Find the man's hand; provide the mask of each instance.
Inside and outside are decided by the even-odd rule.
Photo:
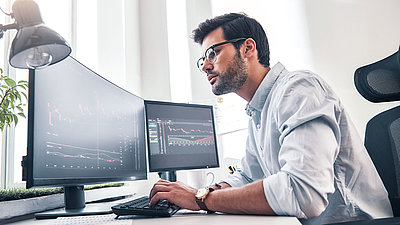
[[[164,180],[160,180],[154,184],[149,196],[151,200],[150,201],[150,206],[154,205],[160,200],[168,200],[169,202],[179,206],[186,209],[193,210],[200,210],[200,209],[195,200],[195,194],[197,193],[197,189],[189,186],[179,181],[175,182],[171,182]]]

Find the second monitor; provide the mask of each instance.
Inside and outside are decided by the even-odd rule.
[[[149,155],[149,168],[150,172],[159,172],[160,178],[172,181],[176,181],[176,170],[183,170],[218,167],[219,163],[216,140],[215,126],[213,114],[213,107],[208,105],[189,104],[153,101],[145,101],[147,129],[147,135]]]

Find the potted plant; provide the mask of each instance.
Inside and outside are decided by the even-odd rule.
[[[26,105],[23,99],[27,100],[27,96],[25,92],[27,91],[28,87],[28,82],[23,80],[16,82],[9,77],[3,74],[3,70],[0,68],[0,101],[0,130],[3,131],[4,127],[9,126],[13,123],[16,125],[18,122],[18,116],[26,118],[22,107]]]

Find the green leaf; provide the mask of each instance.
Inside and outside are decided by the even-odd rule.
[[[12,116],[10,119],[10,115],[6,115],[5,118],[5,122],[8,126],[12,121]]]
[[[21,113],[18,113],[18,115],[24,118],[26,118],[25,114],[23,112],[19,112]]]
[[[23,92],[21,92],[24,96],[26,100],[28,99],[27,95]]]
[[[28,82],[29,81],[21,80],[17,82],[19,83],[17,84],[26,84],[27,86]]]
[[[18,100],[21,101],[21,97],[20,93],[16,92],[15,94]]]
[[[5,79],[6,84],[11,87],[15,87],[16,85],[15,81],[9,78],[7,79]]]
[[[10,102],[14,102],[15,100],[16,99],[14,94],[12,93],[10,93],[9,96],[9,100]]]
[[[13,114],[13,116],[12,114],[15,124],[16,126],[18,122],[18,117],[17,116]]]
[[[27,87],[24,85],[16,85],[19,87],[24,88],[22,89],[27,90]]]

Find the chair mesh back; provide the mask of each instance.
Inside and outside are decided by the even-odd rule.
[[[397,152],[395,151],[393,152],[394,156],[397,156],[397,160],[395,161],[399,162],[400,160],[400,118],[398,118],[391,123],[389,127],[390,129],[390,134],[391,140],[393,143],[393,149],[397,150]],[[398,177],[400,177],[400,171],[400,170],[399,170],[397,175],[399,175]]]
[[[400,106],[394,108],[381,113],[372,118],[367,124],[365,139],[365,145],[370,156],[388,192],[394,216],[400,216],[400,117]]]
[[[394,108],[379,114],[374,117],[367,123],[365,139],[365,145],[370,156],[390,196],[400,196],[400,123],[400,106]]]
[[[378,69],[370,72],[369,73],[366,77],[368,86],[379,95],[396,95],[399,93],[400,87],[400,73],[395,73],[394,71],[382,69]]]
[[[384,102],[400,100],[400,50],[392,55],[384,59],[374,63],[357,69],[355,73],[354,79],[356,87],[359,92],[363,97],[372,102]]]

